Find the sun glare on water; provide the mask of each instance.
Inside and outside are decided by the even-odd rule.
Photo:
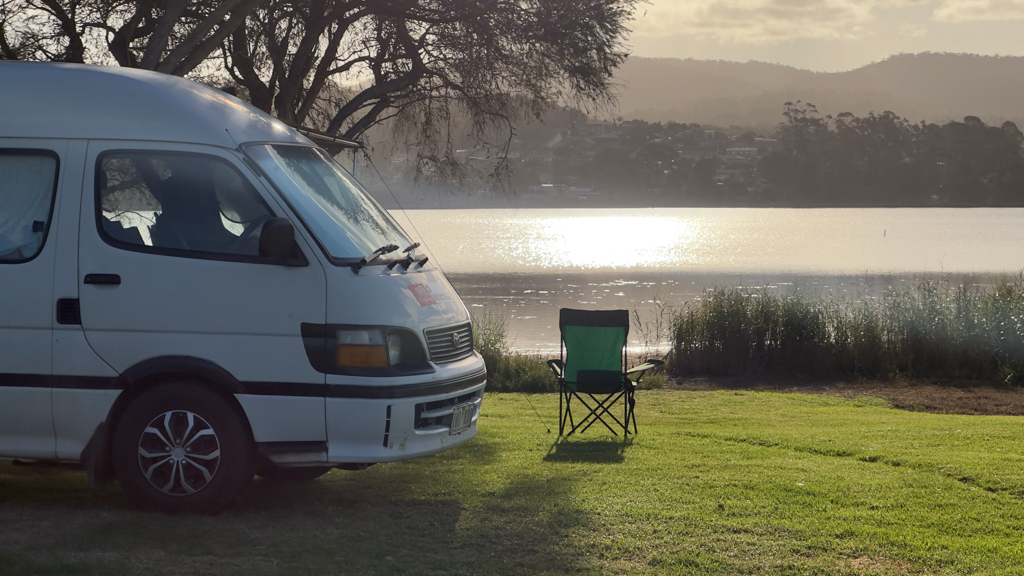
[[[817,209],[720,209],[702,208],[632,209],[500,209],[423,211],[414,215],[416,229],[439,263],[452,273],[511,273],[627,271],[757,274],[847,274],[921,272],[1015,273],[1024,267],[1024,209]]]
[[[701,251],[697,246],[702,236],[699,222],[654,216],[566,216],[523,220],[508,223],[515,233],[507,236],[509,242],[506,248],[514,259],[544,268],[562,268],[566,267],[587,269],[631,267],[656,268],[670,263],[697,262]]]

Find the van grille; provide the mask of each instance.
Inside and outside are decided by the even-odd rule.
[[[437,364],[455,361],[469,356],[473,350],[471,323],[466,323],[458,326],[425,330],[425,334],[431,360]]]
[[[464,394],[457,397],[427,403],[415,404],[415,423],[414,428],[419,431],[435,431],[450,428],[452,421],[452,413],[455,406],[472,402],[477,405],[474,409],[474,413],[478,412],[482,397],[482,390]]]

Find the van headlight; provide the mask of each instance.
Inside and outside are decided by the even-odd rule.
[[[302,323],[303,342],[310,362],[317,371],[330,374],[344,374],[364,376],[393,376],[407,374],[419,374],[433,372],[421,343],[415,333],[405,328],[382,326],[326,325]]]
[[[376,368],[395,366],[401,363],[402,337],[397,333],[385,334],[381,329],[361,330],[338,329],[336,335],[336,347],[335,354],[336,362],[339,367]]]
[[[388,349],[383,332],[379,330],[347,330],[339,329],[336,333],[335,359],[338,367],[367,368],[378,368],[390,366]]]
[[[388,334],[387,339],[387,345],[388,361],[390,366],[394,366],[401,363],[402,339],[399,334]]]

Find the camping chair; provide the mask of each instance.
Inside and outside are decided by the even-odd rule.
[[[546,362],[558,380],[560,389],[559,418],[559,435],[567,437],[578,430],[582,433],[596,422],[600,422],[617,436],[616,432],[605,418],[609,418],[628,435],[631,421],[634,434],[636,430],[634,390],[646,371],[664,363],[659,360],[647,360],[639,366],[626,370],[629,317],[627,310],[589,311],[562,308],[559,315],[560,343],[560,358]],[[574,418],[571,407],[575,399],[587,413],[577,422]],[[622,421],[611,410],[620,399],[624,405]],[[570,430],[565,434],[566,424]]]

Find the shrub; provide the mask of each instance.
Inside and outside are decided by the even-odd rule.
[[[484,359],[488,374],[487,390],[495,392],[557,392],[557,382],[541,356],[520,353],[512,350],[507,339],[507,322],[504,317],[486,312],[474,314],[472,319],[474,346]]]

